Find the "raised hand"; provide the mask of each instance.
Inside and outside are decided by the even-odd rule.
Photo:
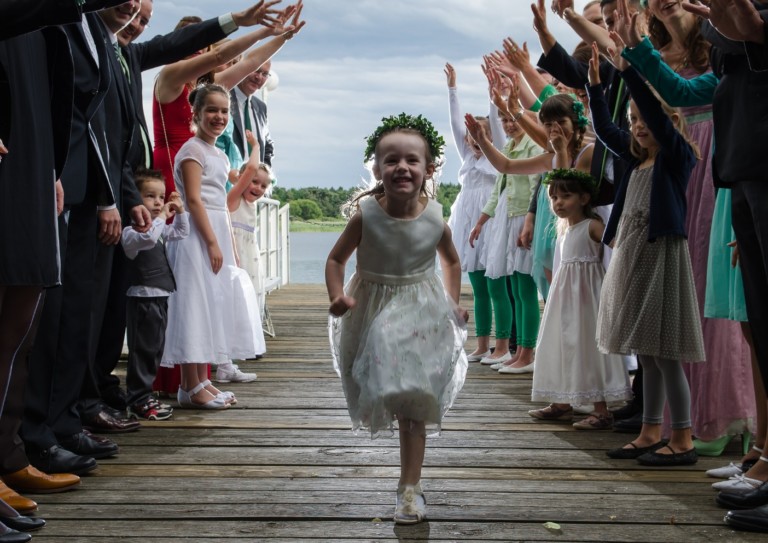
[[[615,13],[614,26],[614,30],[621,38],[623,45],[630,47],[635,47],[641,42],[642,36],[638,27],[638,20],[639,12],[635,12],[634,14],[630,14],[627,0],[619,0],[617,4],[617,9]]]
[[[167,216],[169,217],[176,214],[180,214],[185,212],[183,201],[179,193],[177,192],[173,192],[170,197],[166,205],[168,206],[168,211],[172,214]]]
[[[522,48],[519,47],[513,39],[508,37],[504,41],[504,45],[505,57],[509,62],[518,72],[530,67],[530,54],[527,48],[527,42],[524,42]]]
[[[559,17],[563,17],[564,13],[567,9],[574,10],[574,4],[573,0],[553,0],[551,8],[553,12],[557,14]]]
[[[709,7],[698,4],[693,4],[686,2],[681,4],[684,9],[709,20],[715,29],[725,37],[735,41],[751,41],[760,42],[763,31],[764,24],[759,13],[753,4],[747,0],[711,0]]]
[[[306,23],[306,21],[301,20],[301,15],[303,8],[303,0],[299,0],[297,4],[286,9],[283,15],[284,19],[278,21],[282,22],[280,30],[277,34],[284,35],[286,39],[290,39],[299,32]],[[285,26],[285,22],[293,15],[290,25]]]
[[[592,50],[592,55],[589,62],[588,77],[589,84],[592,86],[601,85],[600,70],[600,60],[598,48],[596,42],[593,42],[591,46]]]
[[[346,312],[355,307],[357,301],[352,297],[343,295],[334,299],[330,305],[329,312],[336,317],[340,317],[346,313]]]
[[[565,156],[567,153],[568,142],[563,131],[559,123],[553,123],[549,135],[549,143],[556,155],[561,156]]]
[[[444,72],[446,76],[447,80],[447,86],[450,88],[456,88],[456,72],[454,68],[449,62],[445,64]],[[485,71],[485,68],[482,69]]]
[[[281,0],[274,0],[266,1],[262,0],[249,8],[240,12],[232,13],[233,21],[240,27],[247,27],[257,25],[261,25],[271,27],[278,22],[276,16],[281,12],[273,7],[281,2]]]
[[[488,140],[488,136],[485,131],[483,127],[474,117],[474,116],[469,113],[465,115],[465,124],[468,132],[478,143],[482,140]]]
[[[545,0],[538,0],[536,4],[531,4],[531,8],[533,13],[534,19],[533,26],[535,31],[540,35],[543,33],[548,33],[549,31],[547,24],[545,2]]]
[[[609,36],[614,43],[613,47],[610,47],[607,51],[613,64],[618,70],[623,71],[629,67],[629,63],[620,55],[625,46],[625,44],[621,37],[614,31],[610,31]]]

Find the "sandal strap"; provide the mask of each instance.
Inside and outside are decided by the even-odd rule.
[[[762,453],[764,452],[764,449],[756,446],[757,445],[753,445],[752,448],[754,450],[757,452]]]
[[[203,381],[196,386],[187,392],[190,398],[191,397],[195,395],[204,389],[206,385]]]

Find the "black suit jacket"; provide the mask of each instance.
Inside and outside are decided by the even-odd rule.
[[[110,205],[118,203],[109,181],[107,166],[108,159],[100,145],[101,140],[93,128],[91,122],[101,106],[112,82],[109,55],[115,55],[100,19],[96,14],[86,14],[86,18],[90,27],[99,60],[97,65],[86,40],[82,26],[79,22],[63,26],[69,41],[75,68],[74,77],[74,102],[71,137],[69,148],[69,156],[61,178],[64,188],[66,205],[75,205],[83,202],[87,194],[94,194],[98,205]]]
[[[548,55],[542,55],[539,60],[538,65],[562,83],[571,88],[584,88],[588,86],[588,65],[574,59],[558,42],[550,51]],[[608,93],[607,98],[611,113],[617,112],[615,120],[616,124],[625,131],[628,127],[628,121],[625,113],[628,105],[629,95],[617,71],[608,63],[604,61],[600,64],[601,79]],[[593,177],[600,180],[600,193],[595,203],[602,206],[613,202],[613,186],[605,181],[604,163],[608,151],[599,139],[595,143],[590,173]],[[613,182],[616,183],[623,178],[626,170],[627,164],[615,157],[613,163]]]
[[[95,11],[119,5],[126,0],[86,0],[84,5],[80,6],[73,0],[1,0],[0,5],[0,39],[4,39],[17,36],[49,26],[73,23],[80,20],[84,12]]]
[[[217,17],[201,23],[187,26],[165,35],[155,37],[149,41],[137,44],[130,44],[122,49],[130,71],[130,92],[133,100],[135,116],[138,124],[134,133],[134,140],[129,162],[134,170],[138,167],[144,165],[145,157],[142,129],[150,145],[148,156],[151,165],[153,156],[143,106],[142,72],[151,69],[176,62],[226,37]]]
[[[250,102],[255,123],[254,132],[260,147],[260,162],[264,163],[271,166],[274,153],[274,147],[269,131],[267,115],[267,108],[266,104],[255,96],[251,96]],[[245,131],[235,90],[230,91],[231,103],[231,113],[235,127],[233,135],[233,140],[239,149],[245,161],[248,157],[247,146],[245,139]]]
[[[736,42],[726,39],[705,23],[703,30],[705,37],[713,44],[710,60],[714,71],[720,78],[713,100],[714,137],[715,141],[712,168],[716,186],[726,186],[738,182],[768,182],[765,144],[768,139],[768,100],[768,41],[763,44]],[[768,6],[756,4],[763,20],[768,22]]]

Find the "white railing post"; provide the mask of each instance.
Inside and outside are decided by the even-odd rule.
[[[263,292],[259,293],[262,306],[262,317],[264,329],[267,334],[274,337],[275,333],[267,305],[266,295],[289,283],[290,267],[289,238],[290,234],[289,223],[289,204],[281,208],[279,201],[268,198],[262,198],[257,201],[257,237],[260,253],[260,265],[263,280],[262,284]]]

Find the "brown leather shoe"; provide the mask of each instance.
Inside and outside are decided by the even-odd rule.
[[[30,465],[18,471],[2,476],[3,482],[16,491],[25,493],[36,494],[44,494],[61,492],[75,488],[80,485],[80,477],[72,474],[45,474],[33,466]]]
[[[27,514],[35,512],[38,508],[37,503],[20,495],[7,486],[2,482],[0,482],[0,498],[6,503],[21,514]]]
[[[116,433],[124,433],[136,431],[141,427],[138,421],[122,418],[115,417],[103,410],[90,419],[82,421],[84,428],[94,433],[103,433],[107,434]]]

